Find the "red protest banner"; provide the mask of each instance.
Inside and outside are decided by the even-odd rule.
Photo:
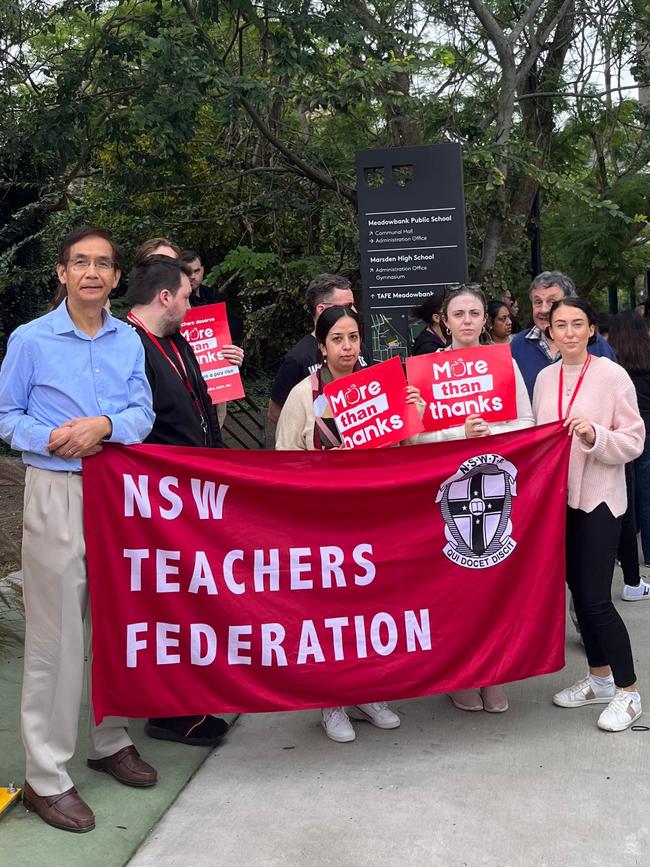
[[[244,452],[152,446],[110,447],[83,462],[84,520],[93,622],[93,700],[97,720],[107,715],[146,717],[300,709],[394,699],[504,682],[555,671],[563,667],[565,610],[564,537],[569,440],[560,423],[476,440],[357,452]]]
[[[400,359],[396,357],[389,360],[341,378],[325,386],[324,393],[332,412],[344,446],[351,449],[364,449],[390,445],[401,441],[422,431],[423,427],[415,406],[406,402],[406,381]]]
[[[232,343],[227,319],[225,303],[217,303],[192,309],[186,314],[181,329],[181,334],[191,345],[200,367],[203,378],[206,382],[212,402],[216,404],[244,397],[245,395],[238,367],[223,357],[219,347]]]
[[[418,387],[427,405],[423,419],[424,430],[434,431],[462,425],[470,414],[479,414],[488,422],[508,421],[517,418],[516,387],[512,356],[509,345],[490,345],[466,349],[440,352],[407,358],[406,365],[408,380],[411,385]]]

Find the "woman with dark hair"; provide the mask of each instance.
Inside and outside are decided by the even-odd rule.
[[[461,286],[445,297],[442,311],[443,322],[451,336],[450,350],[477,348],[485,331],[487,316],[487,300],[480,287],[471,284]],[[440,431],[423,433],[418,436],[418,443],[437,442],[454,439],[485,437],[494,434],[532,427],[534,423],[531,406],[524,380],[513,360],[513,370],[516,386],[517,418],[510,421],[490,424],[477,414],[469,415],[463,425]],[[492,713],[505,712],[508,708],[508,702],[503,685],[493,685],[477,689],[467,689],[449,693],[450,699],[458,709],[468,711],[486,711]]]
[[[609,341],[617,353],[619,362],[629,374],[636,390],[640,413],[646,427],[646,437],[643,453],[632,463],[626,465],[626,476],[628,499],[628,507],[624,517],[618,553],[624,576],[623,601],[650,600],[650,585],[640,578],[637,539],[636,533],[640,531],[645,564],[650,567],[650,439],[647,434],[650,429],[650,339],[645,322],[636,311],[628,310],[609,318]]]
[[[492,300],[488,302],[487,311],[487,332],[493,343],[498,344],[510,343],[512,335],[512,321],[509,309],[503,301],[497,300]]]
[[[612,577],[622,518],[626,508],[625,464],[641,455],[644,442],[644,425],[639,413],[634,385],[624,368],[607,358],[592,356],[587,350],[589,342],[595,340],[597,326],[594,311],[586,300],[567,297],[554,302],[549,313],[549,335],[561,354],[561,361],[540,371],[535,385],[533,405],[538,425],[563,418],[572,440],[569,465],[566,537],[566,574],[589,664],[589,672],[585,678],[553,695],[553,702],[560,707],[571,708],[594,704],[607,704],[598,721],[598,727],[609,732],[626,730],[642,713],[628,632],[611,599]]]
[[[325,385],[360,369],[358,362],[361,341],[358,316],[350,307],[332,306],[321,313],[316,322],[315,330],[321,367],[294,387],[289,394],[280,414],[276,434],[276,450],[320,450],[342,448],[340,437],[323,391]],[[382,729],[398,728],[401,720],[384,702],[354,705],[348,712],[342,707],[322,708],[322,725],[328,737],[336,742],[347,742],[355,740],[356,735],[350,719],[365,720]],[[407,402],[416,404],[422,412],[424,404],[417,388],[407,386]]]
[[[412,354],[416,356],[431,353],[446,347],[448,342],[447,334],[442,324],[442,307],[446,293],[445,287],[437,287],[433,294],[426,299],[419,307],[415,308],[413,312],[416,317],[425,323],[425,327],[414,340]]]

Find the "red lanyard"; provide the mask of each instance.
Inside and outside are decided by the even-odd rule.
[[[178,348],[170,338],[169,342],[182,369],[182,373],[170,357],[161,344],[156,335],[149,331],[145,325],[131,311],[127,315],[128,320],[143,330],[148,337],[169,363],[178,376],[180,377],[192,400],[194,407],[200,418],[205,441],[207,442],[207,425],[204,413],[196,394],[190,382],[185,364]]]
[[[592,356],[588,353],[585,361],[582,367],[574,390],[564,415],[562,415],[563,383],[563,372],[562,361],[559,362],[560,366],[558,398],[558,420],[568,418],[575,399],[581,386],[587,370],[591,361]]]

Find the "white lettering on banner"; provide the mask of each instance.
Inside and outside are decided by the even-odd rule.
[[[225,498],[230,486],[224,484],[220,484],[217,490],[215,482],[211,481],[203,481],[192,477],[191,482],[192,494],[196,505],[199,518],[203,520],[210,518],[221,520],[223,517],[223,509]]]
[[[142,560],[149,557],[149,549],[123,549],[123,556],[131,561],[130,582],[130,588],[131,592],[136,592],[141,590],[142,565]]]
[[[218,591],[211,568],[206,556],[205,552],[197,550],[191,580],[188,590],[189,593],[197,594],[201,588],[205,589],[208,595],[217,595]]]
[[[327,589],[352,585],[362,587],[371,584],[376,576],[372,544],[360,543],[353,548],[350,561],[361,570],[347,575],[344,566],[346,558],[344,550],[337,546],[326,545],[314,550],[310,548],[290,548],[282,552],[278,549],[258,549],[246,553],[240,549],[227,552],[219,565],[210,562],[204,550],[192,551],[192,560],[183,564],[182,577],[192,574],[185,592],[196,594],[204,592],[208,595],[218,595],[220,583],[237,596],[249,590],[257,593],[280,591],[280,575],[289,580],[289,589],[296,591],[312,589],[316,586]],[[143,579],[149,587],[154,576],[156,593],[182,592],[179,581],[170,581],[168,576],[181,574],[179,567],[170,562],[178,563],[182,552],[159,549],[123,549],[123,557],[130,562],[130,589],[134,592],[141,592]],[[155,574],[151,560],[153,553],[155,561]]]
[[[137,635],[141,632],[146,632],[149,625],[145,622],[140,622],[127,625],[126,654],[126,663],[128,668],[133,668],[137,667],[137,656],[138,652],[147,648],[147,643],[146,639],[139,639]]]
[[[205,666],[212,664],[216,658],[217,646],[217,638],[215,630],[210,626],[206,624],[191,624],[190,629],[190,639],[191,655],[190,660],[192,665]],[[205,653],[202,652],[202,644],[205,643]]]
[[[265,576],[269,578],[268,590],[272,592],[279,591],[279,575],[280,571],[279,562],[279,549],[272,549],[268,551],[268,562],[265,562],[264,554],[264,550],[257,548],[254,552],[254,585],[256,593],[265,591],[264,580]]]
[[[354,547],[352,556],[355,563],[359,566],[365,567],[365,573],[361,575],[354,574],[354,583],[359,586],[365,586],[372,583],[376,575],[376,567],[372,561],[363,556],[365,554],[372,554],[373,550],[371,544],[361,544]]]
[[[393,617],[386,613],[382,612],[375,615],[371,623],[370,636],[373,649],[379,654],[383,656],[389,655],[394,651],[397,644],[397,629],[395,621]],[[381,635],[381,627],[386,626],[387,635],[387,639],[386,643],[382,642]]]
[[[414,611],[405,611],[405,621],[407,652],[414,652],[418,649],[416,646],[416,640],[420,650],[431,650],[431,640],[429,614],[428,609],[420,609],[420,622],[418,622]]]
[[[324,620],[324,627],[332,629],[332,640],[334,652],[334,659],[338,661],[344,659],[343,642],[342,628],[349,625],[349,621],[348,617],[337,617],[335,618],[328,618]]]
[[[158,549],[156,552],[156,592],[161,593],[180,592],[180,584],[177,582],[172,582],[168,581],[168,575],[179,575],[179,567],[169,564],[169,560],[180,561],[181,551],[169,551]]]
[[[235,561],[244,559],[244,552],[241,550],[235,550],[228,553],[224,559],[223,564],[223,577],[229,590],[238,596],[245,592],[245,584],[236,582],[234,576],[233,569],[233,565]]]
[[[311,548],[290,548],[290,586],[292,590],[301,589],[313,589],[313,579],[305,579],[301,578],[301,574],[307,572],[311,572],[311,564],[308,562],[303,562],[303,558],[307,558],[311,557]]]
[[[171,476],[167,476],[160,479],[160,495],[170,504],[168,509],[160,508],[160,513],[161,517],[168,520],[172,520],[178,517],[181,513],[183,509],[183,500],[172,488],[178,488],[178,479]]]
[[[303,664],[308,661],[308,657],[312,657],[314,662],[323,663],[325,659],[316,631],[314,624],[312,620],[305,620],[303,622],[299,645],[297,664]]]
[[[363,615],[356,615],[354,618],[357,653],[358,658],[367,658],[367,646],[364,628],[364,623],[365,623]]]
[[[292,639],[285,649],[286,627],[280,623],[262,623],[253,631],[253,625],[229,625],[221,646],[215,628],[206,623],[193,623],[183,629],[189,629],[189,660],[192,665],[207,666],[214,664],[224,655],[228,665],[252,665],[252,647],[263,667],[275,667],[368,658],[368,646],[376,656],[388,657],[399,648],[411,653],[432,651],[429,609],[404,610],[397,618],[385,612],[378,612],[371,619],[366,615],[341,616],[326,618],[316,623],[311,618],[301,621],[299,641]],[[143,653],[149,650],[148,636],[153,629],[155,636],[156,665],[181,664],[181,653],[170,651],[180,649],[180,624],[139,622],[126,625],[126,651],[127,667],[136,668]]]
[[[282,647],[282,643],[286,634],[283,625],[276,623],[262,624],[261,628],[262,644],[262,657],[261,664],[265,667],[273,666],[273,655],[275,655],[276,665],[282,667],[288,665],[286,654]]]
[[[214,481],[195,478],[190,478],[190,487],[198,518],[204,520],[208,519],[223,520],[225,499],[230,487],[226,484],[218,484]],[[149,476],[139,475],[137,481],[129,474],[124,473],[123,478],[124,500],[124,517],[152,518],[151,494],[149,488]],[[166,520],[173,520],[180,516],[190,501],[189,497],[183,498],[179,479],[172,476],[164,476],[157,481],[158,492],[167,505],[158,507],[158,514]]]
[[[332,546],[325,546],[320,549],[321,553],[322,575],[322,584],[323,588],[332,588],[332,575],[337,587],[345,587],[346,585],[344,572],[341,567],[344,561],[345,556],[343,551],[340,547]]]
[[[176,664],[180,663],[180,654],[168,652],[170,648],[178,648],[180,643],[178,638],[169,637],[169,633],[177,636],[180,632],[180,625],[161,622],[156,623],[156,652],[157,665]]]
[[[130,474],[123,474],[124,496],[124,517],[134,517],[136,502],[138,507],[139,517],[151,518],[151,505],[149,500],[148,487],[148,475],[139,475],[137,483]]]
[[[252,635],[252,625],[245,625],[243,626],[229,626],[228,631],[228,665],[234,665],[238,664],[247,665],[251,665],[251,656],[242,656],[241,651],[251,651],[251,641],[244,640],[242,636]]]

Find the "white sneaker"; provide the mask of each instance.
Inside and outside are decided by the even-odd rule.
[[[356,734],[345,711],[342,707],[334,707],[321,709],[322,718],[321,723],[327,736],[334,741],[339,742],[350,742],[355,740]]]
[[[599,728],[608,731],[616,732],[625,730],[641,717],[642,713],[641,702],[633,698],[629,693],[622,689],[618,689],[614,698],[600,716],[597,723]]]
[[[560,691],[553,696],[553,703],[558,706],[567,708],[571,708],[594,704],[610,703],[616,694],[616,689],[614,683],[609,687],[599,687],[592,680],[590,676],[587,677],[573,685]]]
[[[400,726],[400,719],[398,715],[389,709],[386,702],[380,702],[376,703],[364,704],[353,706],[349,709],[349,714],[353,719],[366,721],[382,729],[393,729]]]
[[[635,586],[624,585],[623,590],[620,598],[625,601],[633,601],[650,600],[650,584],[641,579],[638,586],[634,587]]]

